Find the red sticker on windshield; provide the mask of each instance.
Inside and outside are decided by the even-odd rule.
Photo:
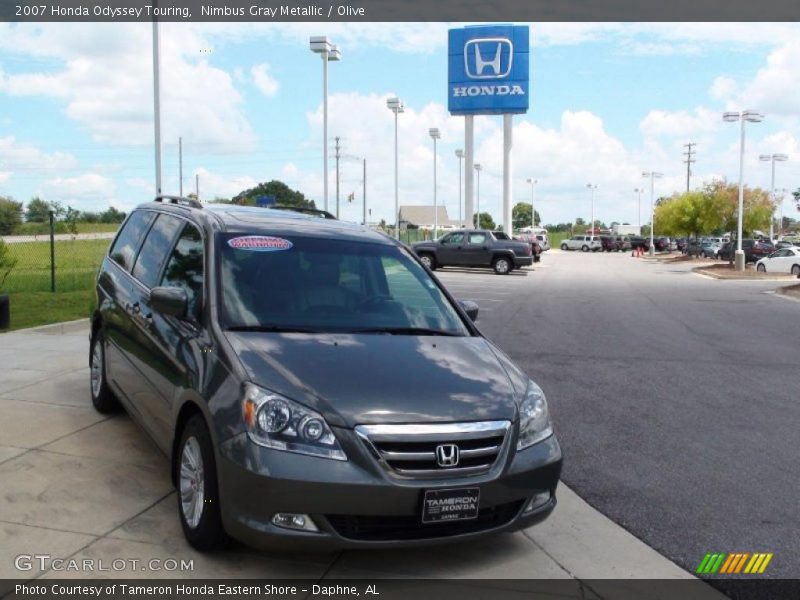
[[[244,250],[260,252],[282,251],[291,249],[294,245],[290,241],[282,238],[267,236],[243,236],[229,239],[228,242],[229,247],[239,250]]]

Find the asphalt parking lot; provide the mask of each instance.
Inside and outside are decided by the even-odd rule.
[[[692,273],[693,263],[661,263],[624,254],[547,251],[541,264],[503,280],[489,273],[437,272],[458,298],[477,300],[482,308],[478,325],[542,386],[547,395],[565,453],[564,481],[589,503],[687,570],[694,570],[706,552],[774,552],[766,577],[796,578],[800,564],[800,538],[787,532],[796,530],[800,504],[796,489],[800,474],[797,425],[800,420],[798,390],[800,303],[772,293],[788,282],[712,280]]]
[[[481,307],[479,325],[544,387],[567,458],[558,507],[550,520],[527,531],[467,544],[416,550],[292,555],[257,552],[235,544],[223,554],[199,555],[186,545],[179,527],[166,461],[125,415],[107,418],[92,411],[88,394],[86,322],[0,335],[0,578],[86,576],[36,568],[24,573],[14,568],[15,555],[43,553],[63,558],[194,559],[192,573],[127,570],[99,576],[162,577],[301,577],[321,580],[348,577],[409,577],[495,580],[497,587],[514,587],[513,579],[686,578],[706,551],[767,551],[776,553],[768,575],[796,573],[796,539],[784,534],[796,523],[797,437],[791,426],[798,416],[792,376],[798,364],[790,348],[799,333],[800,304],[765,294],[781,283],[712,281],[689,273],[686,266],[656,264],[622,255],[589,255],[549,251],[540,265],[504,277],[481,271],[445,270],[437,273],[458,298],[477,300]],[[576,586],[575,597],[592,597],[592,590]]]

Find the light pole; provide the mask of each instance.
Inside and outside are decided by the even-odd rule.
[[[310,36],[310,48],[312,52],[320,54],[323,64],[323,167],[324,175],[323,179],[324,199],[324,210],[328,212],[328,151],[327,147],[328,139],[327,131],[328,125],[328,62],[333,61],[339,61],[341,58],[341,52],[338,46],[330,42],[327,36]]]
[[[458,198],[459,206],[459,226],[462,227],[464,226],[462,215],[462,160],[464,157],[464,151],[461,149],[456,149],[455,154],[459,160],[459,194]]]
[[[433,141],[433,193],[434,215],[433,232],[432,239],[437,239],[438,219],[437,192],[437,140],[441,138],[439,128],[429,128],[429,134]]]
[[[591,193],[591,212],[590,235],[590,239],[593,240],[594,236],[595,223],[594,214],[594,192],[598,187],[596,184],[588,183],[586,187],[590,189]]]
[[[783,207],[785,196],[789,190],[786,188],[783,188],[775,190],[776,197],[780,194],[780,198],[779,235],[779,239],[783,239],[783,217],[784,219]]]
[[[639,235],[641,235],[641,195],[644,190],[641,188],[636,188],[635,187],[634,192],[638,194],[638,225],[640,230]]]
[[[161,102],[160,91],[160,53],[159,24],[157,20],[154,20],[152,37],[153,45],[153,76],[154,84],[153,88],[154,94],[154,129],[156,196],[162,195],[162,151],[161,128],[161,113],[160,106]]]
[[[743,176],[745,144],[745,122],[759,122],[763,120],[764,116],[756,111],[752,110],[746,110],[742,112],[727,112],[723,113],[723,120],[727,122],[733,122],[740,121],[741,125],[740,134],[740,158],[739,181],[738,211],[737,234],[737,249],[735,255],[735,269],[742,272],[745,268],[745,259],[742,247],[743,223],[743,209],[744,199]]]
[[[532,215],[531,219],[532,227],[532,233],[533,235],[536,226],[535,221],[534,196],[534,191],[537,184],[539,180],[532,178],[527,178],[527,183],[531,185],[531,207]]]
[[[654,183],[655,179],[663,177],[662,173],[650,171],[652,172],[643,172],[642,175],[645,178],[649,178],[651,183],[650,198],[650,245],[648,253],[651,257],[655,254],[654,239]]]
[[[476,185],[477,214],[475,228],[480,230],[480,173],[482,170],[481,164],[477,163],[473,165],[477,174]]]
[[[399,203],[398,180],[398,114],[404,113],[404,105],[402,100],[396,97],[387,99],[387,106],[394,114],[394,185],[395,207],[394,213],[395,229],[395,238],[399,239],[400,222],[399,221]]]
[[[775,162],[781,162],[789,160],[787,154],[772,154],[770,155],[760,155],[759,160],[763,162],[771,162],[771,180],[770,193],[774,206],[775,202]],[[769,232],[770,240],[773,240],[774,236],[774,208],[773,209],[770,220],[770,227]]]

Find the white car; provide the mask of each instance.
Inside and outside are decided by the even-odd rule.
[[[546,251],[550,249],[549,240],[547,234],[543,234],[539,233],[541,234],[536,234],[536,238],[538,241],[542,251]]]
[[[599,237],[594,237],[587,235],[578,235],[571,238],[563,240],[561,244],[561,250],[580,250],[585,252],[592,251],[598,251],[603,247]]]
[[[790,273],[796,276],[800,276],[800,248],[796,247],[788,247],[777,250],[768,256],[757,261],[756,265],[756,269],[761,272]]]

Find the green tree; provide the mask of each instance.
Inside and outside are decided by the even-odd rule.
[[[10,198],[0,196],[0,235],[9,235],[13,233],[17,227],[21,224],[23,207],[22,203],[14,201]]]
[[[248,205],[252,206],[256,204],[256,199],[260,196],[274,196],[278,205],[293,206],[307,208],[316,208],[314,201],[307,198],[302,192],[290,189],[284,182],[273,180],[266,183],[261,183],[255,187],[244,191],[232,198],[232,204]]]
[[[493,230],[497,227],[490,214],[485,212],[480,212],[480,220],[477,226],[478,229],[482,229]],[[478,213],[473,214],[473,224],[478,220]]]
[[[25,218],[27,222],[45,223],[49,221],[49,213],[51,209],[51,204],[37,197],[33,197],[29,202],[25,214]]]
[[[515,230],[531,226],[531,203],[519,202],[512,208],[512,223]],[[541,223],[538,211],[535,211],[535,221],[537,225]]]
[[[66,212],[64,220],[66,224],[68,232],[74,235],[78,234],[78,229],[77,224],[81,216],[81,212],[68,205]]]
[[[10,246],[1,240],[0,241],[0,291],[2,291],[4,283],[6,279],[17,263],[17,258],[11,255]]]
[[[100,213],[98,217],[101,223],[121,223],[126,218],[126,213],[118,210],[111,205],[108,209]]]

